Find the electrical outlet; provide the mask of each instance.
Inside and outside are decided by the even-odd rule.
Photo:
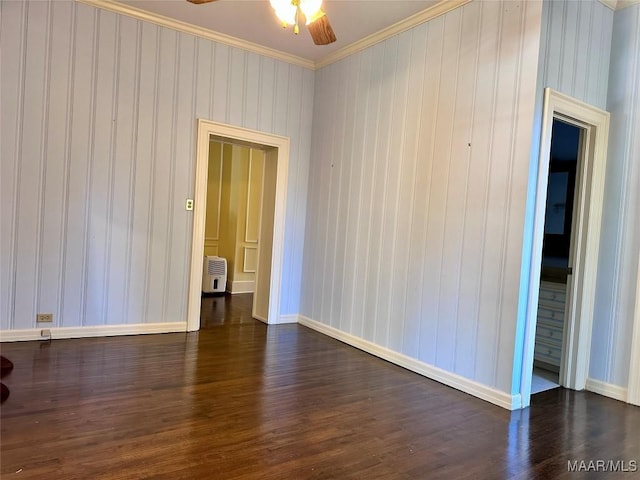
[[[185,209],[188,211],[192,211],[194,208],[194,200],[192,199],[186,199],[185,205]]]
[[[37,314],[36,319],[37,323],[52,323],[53,321],[53,316],[52,312],[47,314]]]

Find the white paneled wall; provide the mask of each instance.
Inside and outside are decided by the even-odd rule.
[[[317,71],[309,194],[307,231],[301,313],[311,319],[435,367],[510,394],[528,168],[539,43],[541,5],[537,2],[474,2]]]
[[[562,0],[545,0],[543,4],[539,70],[539,80],[537,96],[541,110],[544,88],[549,87],[602,109],[606,109],[609,66],[613,17],[613,11],[597,0],[570,1]]]
[[[186,302],[192,226],[191,213],[184,210],[185,198],[193,197],[196,119],[200,117],[291,137],[283,283],[282,314],[298,312],[314,85],[313,71],[70,1],[2,2],[1,37],[2,48],[1,109],[2,119],[1,330],[34,328],[36,312],[54,313],[54,326],[78,326],[186,321]]]
[[[604,211],[600,250],[589,376],[596,380],[622,387],[627,386],[635,291],[636,265],[640,246],[638,196],[640,172],[637,165],[640,131],[638,116],[640,98],[639,85],[640,25],[638,19],[639,6],[635,5],[615,12],[596,0],[576,2],[572,1],[546,0],[543,7],[540,62],[539,67],[534,139],[538,138],[541,119],[543,88],[549,87],[611,112],[610,136],[606,178]]]
[[[590,373],[591,378],[620,386],[626,387],[628,382],[631,343],[635,302],[638,258],[640,247],[640,162],[640,5],[634,5],[616,12],[614,18],[607,108],[611,113],[611,129],[605,193],[602,239],[598,269],[598,278]]]
[[[613,11],[598,0],[573,1],[561,0],[544,0],[542,10],[542,23],[537,78],[536,98],[530,157],[530,180],[528,186],[523,253],[523,280],[521,284],[521,311],[525,312],[529,302],[536,298],[539,281],[531,281],[529,269],[532,265],[534,257],[541,258],[541,246],[532,244],[540,150],[544,88],[549,87],[600,108],[606,108]],[[526,317],[524,312],[519,321],[519,338],[516,344],[516,359],[524,359]],[[514,370],[514,389],[520,390],[523,363],[517,361]]]

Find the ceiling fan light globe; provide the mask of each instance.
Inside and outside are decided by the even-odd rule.
[[[305,16],[307,24],[311,23],[320,10],[322,5],[322,0],[300,0],[300,8]]]
[[[291,3],[291,0],[270,0],[270,3],[276,14],[276,15],[281,22],[283,26],[291,24],[295,24],[295,18],[297,7]]]
[[[314,15],[311,17],[307,17],[306,25],[308,25],[316,21],[322,17],[326,15],[324,11],[320,10],[318,10],[318,12]]]

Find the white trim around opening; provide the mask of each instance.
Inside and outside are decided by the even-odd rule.
[[[279,318],[281,285],[284,253],[284,236],[286,205],[286,193],[290,142],[288,138],[267,133],[201,119],[199,118],[197,128],[196,162],[193,221],[192,247],[187,312],[187,331],[197,331],[200,327],[201,287],[202,279],[202,261],[204,249],[204,236],[206,216],[206,203],[208,168],[209,146],[211,138],[236,144],[240,144],[273,152],[277,161],[275,202],[273,224],[273,247],[271,252],[259,252],[259,254],[271,255],[271,263],[268,310],[266,323],[277,323]],[[256,289],[261,288],[256,284]]]
[[[636,286],[636,300],[634,318],[634,324],[632,336],[631,351],[628,386],[627,391],[627,402],[636,405],[640,406],[640,256],[638,262],[638,268]]]
[[[568,301],[572,303],[567,310],[570,316],[566,321],[560,383],[569,389],[583,390],[587,383],[596,282],[609,128],[609,113],[546,87],[545,90],[536,192],[531,262],[529,270],[528,289],[522,369],[520,380],[522,407],[528,407],[530,400],[536,327],[546,204],[547,184],[552,125],[555,117],[561,117],[564,121],[572,119],[584,129],[584,159],[580,181],[582,185],[576,185],[576,190],[581,189],[581,196],[575,206],[575,216],[573,239],[574,260],[572,281],[568,283]]]

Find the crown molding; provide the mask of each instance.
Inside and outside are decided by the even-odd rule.
[[[631,6],[634,5],[640,4],[640,0],[617,0],[616,6],[616,10],[620,10]]]
[[[338,61],[403,32],[437,17],[443,15],[472,1],[473,0],[441,0],[441,1],[399,22],[366,37],[328,55],[315,63],[315,68],[318,69]]]
[[[617,11],[628,7],[633,5],[640,4],[640,0],[599,0],[602,4],[614,11]]]
[[[412,28],[465,5],[473,0],[442,0],[428,8],[405,19],[334,52],[315,62],[314,61],[211,30],[140,9],[111,0],[74,0],[85,4],[101,9],[128,16],[199,37],[282,61],[308,69],[315,70],[329,65]],[[640,4],[640,0],[597,0],[602,4],[615,11],[634,5]]]
[[[74,0],[77,2],[86,4],[93,7],[132,17],[136,19],[153,23],[158,25],[234,47],[310,69],[315,69],[315,63],[310,60],[273,49],[201,27],[143,10],[111,0]]]
[[[158,25],[230,46],[241,49],[313,70],[321,68],[412,28],[466,4],[473,0],[442,0],[432,6],[380,31],[366,37],[343,48],[315,62],[308,59],[290,54],[208,29],[177,20],[120,3],[114,0],[74,0],[93,7],[132,17],[136,19],[153,23]],[[599,0],[604,3],[612,1],[615,5],[616,0]],[[620,0],[628,2],[636,2],[640,0]]]
[[[599,0],[600,3],[614,11],[616,10],[617,2],[617,0]]]

